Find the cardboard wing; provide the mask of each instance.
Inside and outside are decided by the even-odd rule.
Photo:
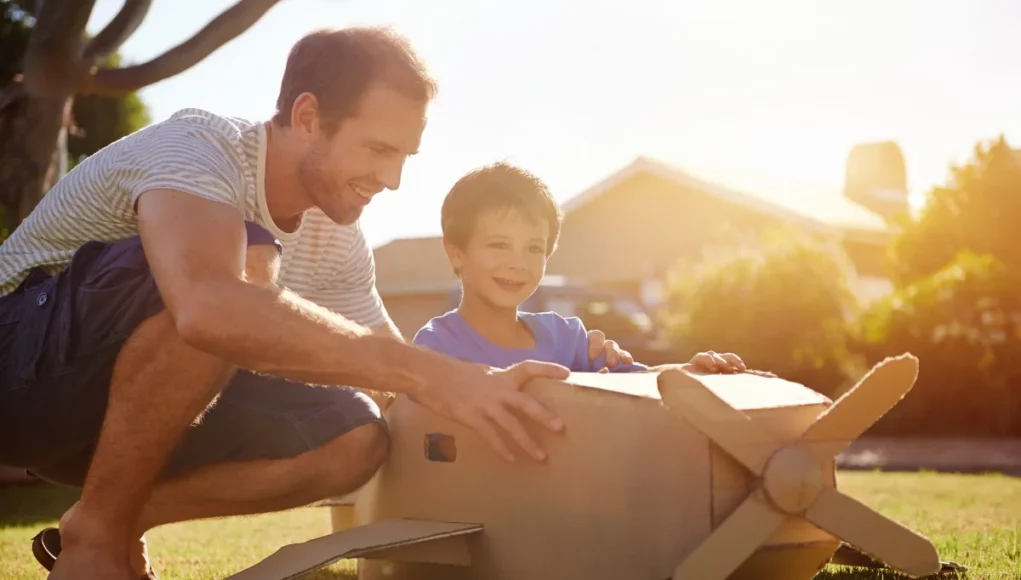
[[[230,576],[227,580],[291,580],[341,559],[375,556],[397,555],[400,550],[428,544],[434,548],[439,548],[433,544],[444,542],[446,549],[433,551],[450,555],[445,563],[466,566],[470,564],[468,550],[464,543],[466,536],[481,533],[483,526],[476,524],[454,523],[397,518],[378,522],[316,538],[303,543],[286,545],[255,565]]]

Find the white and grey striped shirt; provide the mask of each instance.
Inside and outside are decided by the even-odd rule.
[[[234,206],[247,220],[260,224],[280,240],[284,247],[279,283],[307,299],[368,327],[377,328],[387,320],[385,310],[376,289],[373,255],[359,224],[337,225],[316,208],[306,213],[297,232],[282,232],[269,217],[264,190],[266,143],[265,126],[260,122],[221,116],[198,109],[183,109],[167,119],[122,138],[88,158],[57,183],[31,214],[0,247],[0,297],[14,291],[36,266],[54,274],[67,267],[76,250],[88,241],[117,241],[138,234],[134,203],[142,192],[157,188],[175,189]]]

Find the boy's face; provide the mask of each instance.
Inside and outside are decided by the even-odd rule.
[[[480,299],[489,305],[498,308],[515,309],[535,291],[544,274],[547,257],[548,224],[543,220],[532,221],[520,211],[510,210],[482,214],[463,249],[447,243],[447,253],[453,267],[459,271],[465,295]]]

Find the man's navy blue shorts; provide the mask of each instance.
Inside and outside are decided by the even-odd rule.
[[[114,243],[88,242],[77,251],[69,267],[53,277],[37,269],[14,293],[0,297],[0,464],[23,468],[50,481],[79,486],[83,484],[105,414],[112,372],[121,347],[140,323],[164,310],[138,236]],[[366,394],[352,388],[309,386],[239,370],[200,423],[192,426],[164,469],[163,479],[216,463],[247,460],[290,458],[318,447],[365,423],[376,422],[386,427],[379,408]],[[248,222],[248,244],[280,244],[265,229]]]

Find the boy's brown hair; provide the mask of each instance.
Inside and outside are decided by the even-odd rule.
[[[562,212],[545,183],[531,172],[504,162],[498,162],[474,170],[459,179],[447,194],[441,209],[441,226],[444,239],[458,247],[464,248],[472,234],[480,216],[488,212],[513,210],[536,222],[544,221],[548,224],[547,257],[551,255],[556,249],[562,222]]]
[[[351,28],[318,30],[303,37],[293,46],[289,54],[278,97],[273,121],[280,126],[290,126],[291,111],[297,97],[306,92],[312,93],[318,100],[324,130],[329,136],[337,129],[344,118],[353,115],[360,98],[371,84],[380,83],[397,90],[413,99],[429,102],[435,98],[437,88],[424,63],[416,54],[405,38],[385,27],[349,27]]]

